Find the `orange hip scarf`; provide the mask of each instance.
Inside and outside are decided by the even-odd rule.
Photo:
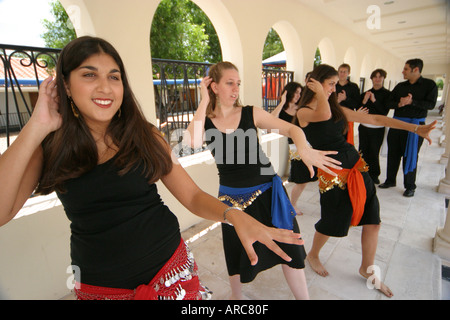
[[[354,123],[352,122],[348,122],[348,129],[346,141],[352,145],[354,145]]]
[[[339,170],[330,168],[333,172],[337,173],[337,176],[333,176],[318,168],[319,189],[321,193],[328,191],[337,186],[344,190],[346,186],[348,190],[353,209],[351,221],[351,226],[358,226],[364,212],[364,208],[366,200],[366,190],[363,178],[361,172],[367,172],[368,168],[367,164],[361,156],[352,169],[343,169]]]

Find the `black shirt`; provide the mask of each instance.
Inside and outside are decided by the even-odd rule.
[[[67,193],[57,193],[71,222],[71,252],[72,264],[80,268],[81,283],[92,285],[117,288],[133,289],[142,284],[147,284],[170,258],[180,243],[180,232],[177,218],[162,201],[155,184],[149,184],[146,178],[142,175],[143,167],[139,166],[124,175],[119,175],[120,168],[115,167],[113,158],[106,162],[98,165],[92,170],[77,178],[68,180],[65,184]]]
[[[360,105],[360,92],[359,87],[355,83],[348,81],[344,86],[340,85],[339,82],[336,85],[336,94],[337,96],[340,92],[345,91],[347,98],[347,99],[340,102],[340,105],[346,107],[350,109],[355,110],[359,109]]]
[[[370,114],[387,115],[389,111],[388,101],[390,96],[390,91],[387,89],[383,87],[379,88],[381,89],[377,89],[371,88],[373,89],[367,90],[373,93],[375,97],[376,102],[372,102],[369,98],[368,100],[364,105],[363,102],[366,92],[364,92],[361,96],[361,105],[364,107],[368,108]]]
[[[435,106],[438,92],[436,83],[432,80],[421,77],[412,85],[409,81],[405,81],[398,84],[396,86],[392,92],[388,103],[389,109],[395,109],[394,116],[398,117],[415,118],[426,118],[428,110],[432,110]],[[400,98],[408,96],[410,92],[413,100],[412,104],[401,107],[398,107],[398,103],[400,102]]]

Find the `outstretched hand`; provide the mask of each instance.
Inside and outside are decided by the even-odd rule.
[[[306,148],[302,150],[297,150],[302,160],[308,168],[312,178],[315,173],[313,167],[314,166],[322,170],[331,175],[335,176],[338,175],[329,168],[332,168],[339,170],[343,169],[340,167],[341,163],[337,160],[327,156],[328,155],[337,154],[337,151],[322,151],[310,148]]]
[[[418,128],[416,133],[428,141],[431,146],[432,142],[432,141],[429,135],[432,130],[435,129],[437,121],[438,120],[436,120],[431,123],[426,125],[420,125]]]
[[[229,217],[230,222],[233,223],[234,227],[247,254],[252,265],[256,265],[258,261],[257,255],[253,247],[253,243],[257,242],[257,241],[263,244],[269,249],[286,261],[291,261],[291,258],[274,242],[277,241],[283,243],[301,245],[305,242],[301,239],[301,235],[290,230],[279,229],[266,226],[256,220],[245,212],[238,212],[238,210],[233,210],[234,214],[230,214]]]

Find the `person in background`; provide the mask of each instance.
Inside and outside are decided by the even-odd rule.
[[[305,188],[308,182],[317,181],[316,174],[312,179],[308,169],[301,159],[296,150],[295,144],[293,143],[292,139],[288,138],[289,148],[290,172],[288,179],[288,182],[295,184],[292,186],[290,200],[298,216],[302,214],[301,210],[297,207],[297,202]],[[290,123],[294,122],[298,108],[298,104],[302,90],[302,86],[296,82],[291,82],[287,84],[283,90],[280,103],[272,112],[273,115]]]
[[[344,63],[339,66],[338,70],[339,80],[336,86],[336,90],[338,102],[341,106],[345,107],[351,110],[358,110],[360,107],[360,90],[357,84],[350,81],[349,78],[351,72],[351,68],[349,64]],[[354,125],[352,121],[348,127],[347,137],[347,141],[352,144],[354,144]]]
[[[423,63],[422,59],[409,59],[405,64],[403,71],[403,76],[406,81],[397,84],[393,90],[388,101],[388,107],[395,110],[394,114],[394,118],[417,125],[424,124],[429,110],[431,110],[435,107],[437,99],[438,91],[436,83],[432,80],[422,77]],[[419,152],[423,142],[423,138],[418,136],[415,132],[410,133],[393,128],[388,131],[387,141],[388,145],[386,181],[378,186],[381,188],[388,188],[396,186],[396,178],[400,163],[403,157],[403,182],[405,190],[402,196],[409,197],[413,197],[416,189],[416,176],[418,157]]]
[[[384,127],[361,123],[358,128],[359,136],[359,150],[369,167],[369,174],[372,178],[375,184],[379,184],[380,167],[379,158],[380,150],[384,139],[385,129]],[[362,107],[367,108],[369,114],[377,114],[386,116],[389,112],[389,108],[387,104],[390,95],[390,91],[384,87],[384,81],[387,75],[386,71],[382,69],[375,69],[372,73],[370,77],[373,83],[373,87],[361,95],[361,103]]]
[[[354,146],[347,142],[344,135],[349,121],[392,127],[417,133],[424,137],[431,143],[429,132],[435,127],[436,121],[428,125],[415,125],[380,115],[373,115],[348,109],[339,105],[335,93],[338,80],[338,73],[333,67],[326,65],[319,65],[314,70],[301,98],[297,115],[300,126],[304,131],[308,140],[313,148],[325,150],[332,148],[339,152],[335,155],[330,155],[342,163],[342,169],[336,172],[338,176],[331,176],[318,168],[321,212],[321,218],[315,225],[316,231],[311,249],[308,254],[307,259],[315,272],[322,276],[327,276],[328,272],[320,260],[319,253],[330,237],[346,237],[351,226],[362,226],[361,240],[362,250],[362,260],[359,270],[359,274],[376,282],[379,290],[388,297],[393,297],[392,291],[373,274],[370,268],[374,263],[380,226],[380,209],[375,186],[367,171],[367,165]]]

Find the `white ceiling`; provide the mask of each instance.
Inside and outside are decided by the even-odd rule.
[[[424,60],[424,64],[450,64],[450,0],[396,0],[392,1],[384,0],[296,0],[348,28],[353,32],[384,48],[396,56],[404,60],[412,58],[420,58]],[[376,20],[377,10],[380,18]],[[379,20],[379,28],[375,25]]]

